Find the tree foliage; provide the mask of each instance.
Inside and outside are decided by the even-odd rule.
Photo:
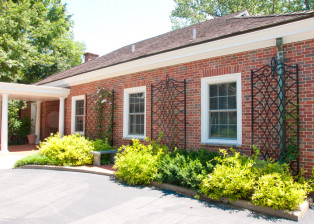
[[[31,83],[39,80],[57,72],[59,72],[81,63],[81,57],[85,48],[83,44],[73,40],[73,35],[72,28],[73,24],[66,10],[66,5],[61,3],[61,0],[0,0],[0,81],[24,83]]]
[[[174,0],[176,4],[175,8],[172,12],[170,17],[173,25],[172,29],[176,29],[201,22],[206,20],[206,19],[218,17],[237,12],[247,9],[251,15],[262,14],[273,14],[290,12],[314,9],[314,0]]]

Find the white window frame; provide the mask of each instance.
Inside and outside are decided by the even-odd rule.
[[[201,144],[215,145],[242,146],[242,102],[241,73],[236,73],[234,74],[220,75],[218,76],[201,78]],[[236,86],[237,90],[236,94],[237,106],[237,139],[219,138],[209,138],[209,130],[210,126],[209,124],[210,120],[209,115],[209,85],[227,83],[231,82],[236,82]]]
[[[83,128],[83,132],[76,132],[75,129],[75,124],[76,108],[76,101],[80,100],[84,100],[84,118],[85,116],[86,111],[85,104],[85,95],[78,95],[80,96],[76,96],[72,97],[72,101],[71,114],[71,133],[78,133],[82,135],[84,135],[85,129],[85,118],[84,121]]]
[[[141,87],[137,87],[124,89],[124,101],[123,120],[123,138],[128,139],[145,139],[146,137],[146,86],[139,86]],[[129,132],[129,96],[130,94],[134,94],[136,93],[144,93],[145,100],[144,105],[144,135],[130,135]]]

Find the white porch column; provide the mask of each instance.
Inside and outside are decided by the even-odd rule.
[[[37,108],[36,109],[36,115],[35,130],[35,135],[37,135],[36,139],[35,144],[39,144],[40,136],[40,128],[41,124],[40,126],[41,120],[41,101],[37,101],[36,104]]]
[[[60,97],[59,115],[59,132],[62,138],[64,135],[64,102],[65,98],[64,97]]]
[[[0,137],[1,135],[1,129],[2,125],[1,127],[2,117],[2,101],[0,98]],[[0,138],[0,145],[1,143],[1,136]]]
[[[2,111],[1,128],[1,153],[4,153],[9,152],[8,149],[8,95],[10,94],[3,93],[2,96]]]

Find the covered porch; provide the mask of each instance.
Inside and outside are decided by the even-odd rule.
[[[41,115],[41,102],[46,101],[54,101],[59,100],[59,123],[58,130],[62,137],[64,134],[64,118],[65,100],[68,96],[70,92],[69,89],[53,87],[31,85],[10,83],[6,83],[0,82],[0,108],[1,144],[1,149],[0,153],[5,153],[9,152],[8,143],[8,100],[23,100],[32,102],[36,102],[35,132],[35,135],[37,135],[36,144],[38,144],[40,139]]]

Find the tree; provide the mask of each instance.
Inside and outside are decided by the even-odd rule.
[[[262,14],[273,14],[306,10],[314,9],[314,0],[174,0],[176,4],[175,8],[172,12],[170,17],[173,25],[172,29],[176,29],[201,22],[207,19],[218,17],[237,12],[247,9],[251,15]]]
[[[81,57],[84,52],[84,44],[73,41],[73,36],[71,16],[67,14],[66,5],[61,3],[61,0],[0,0],[0,81],[22,83],[32,83],[53,74],[67,69],[81,63]]]

